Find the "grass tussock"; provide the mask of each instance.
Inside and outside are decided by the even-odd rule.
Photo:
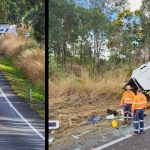
[[[44,67],[45,69],[44,65],[45,61],[44,55],[45,57],[44,50],[40,49],[35,49],[31,50],[29,49],[25,51],[19,56],[17,66],[18,64],[18,66],[25,74],[32,83],[36,83],[42,81],[46,80],[45,79],[44,76],[45,72]]]
[[[14,63],[16,63],[20,70],[22,70],[25,74],[26,78],[32,82],[33,83],[39,83],[44,82],[44,64],[45,60],[44,55],[45,57],[44,50],[45,49],[40,48],[39,45],[32,40],[19,35],[18,35],[7,34],[0,37],[0,54],[9,58],[14,58]]]
[[[99,77],[95,79],[91,78],[88,72],[84,71],[83,70],[80,77],[73,76],[75,75],[70,75],[70,76],[66,78],[56,82],[54,81],[49,81],[50,88],[49,93],[51,98],[55,97],[72,95],[75,94],[82,96],[88,96],[95,97],[99,95],[100,94],[110,93],[111,94],[119,94],[121,91],[121,89],[127,78],[127,74],[124,69],[118,69],[114,71],[110,71],[105,74],[101,75],[99,75]]]
[[[4,55],[4,56],[11,57],[15,56],[16,54],[20,52],[22,46],[27,44],[29,41],[26,40],[22,37],[14,35],[8,34],[5,35],[0,37],[0,53]]]

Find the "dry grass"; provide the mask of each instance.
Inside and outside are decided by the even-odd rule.
[[[106,115],[107,111],[108,108],[113,109],[115,109],[119,104],[119,100],[121,96],[122,92],[122,88],[127,78],[126,68],[122,69],[117,69],[114,71],[110,71],[105,74],[101,75],[96,79],[94,79],[89,76],[88,72],[84,71],[83,70],[80,77],[75,77],[74,75],[70,75],[70,76],[64,79],[55,81],[49,81],[49,105],[50,111],[49,118],[52,119],[59,119],[61,122],[61,128],[60,133],[61,131],[63,135],[63,131],[78,127],[86,123],[89,116],[93,114],[104,115]]]
[[[55,97],[72,95],[75,94],[82,96],[90,95],[91,97],[95,96],[96,97],[100,94],[109,93],[116,94],[120,93],[122,87],[127,78],[127,74],[124,69],[117,69],[119,70],[111,71],[103,75],[101,75],[96,79],[92,79],[87,72],[83,71],[82,70],[81,77],[76,77],[73,75],[71,75],[65,79],[59,80],[61,81],[55,82],[49,81],[50,86],[50,90],[49,93],[51,98]]]
[[[25,45],[30,41],[28,41],[23,38],[22,37],[10,34],[6,34],[6,35],[0,37],[0,53],[6,56],[11,57],[12,57],[19,53],[21,49],[21,46]]]
[[[18,36],[10,34],[7,34],[0,37],[0,53],[5,56],[7,57],[14,58],[15,61],[18,67],[24,72],[26,77],[33,83],[42,84],[44,84],[44,80],[45,80],[44,76],[45,72],[44,68],[45,60],[44,48],[42,49],[38,48],[38,46],[36,46],[36,44],[33,40],[24,38],[23,36]]]
[[[44,50],[40,49],[30,49],[28,50],[27,50],[23,52],[22,53],[19,57],[18,59],[18,63],[17,64],[20,69],[23,70],[23,71],[30,81],[34,83],[40,82],[45,80],[45,69],[44,71],[45,67],[44,65],[45,63],[45,57]]]

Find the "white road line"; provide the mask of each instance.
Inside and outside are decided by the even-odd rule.
[[[17,113],[24,122],[35,132],[38,136],[42,138],[42,140],[46,141],[45,140],[45,137],[36,129],[24,118],[21,114],[13,105],[4,93],[0,87],[0,91],[5,99],[13,110]]]
[[[119,142],[129,138],[133,136],[134,135],[129,134],[124,137],[119,138],[115,140],[105,144],[99,147],[93,149],[96,150],[101,150],[115,144]],[[143,129],[146,130],[150,129],[150,126],[148,126]]]

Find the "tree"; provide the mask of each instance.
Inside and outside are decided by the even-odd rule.
[[[33,34],[34,36],[37,40],[38,41],[44,42],[45,40],[45,5],[43,2],[38,8],[33,14],[34,14],[34,16],[32,20]]]
[[[73,2],[65,0],[59,1],[51,0],[49,1],[50,11],[50,20],[49,25],[50,49],[54,51],[54,53],[58,55],[58,56],[62,55],[63,61],[62,63],[66,69],[67,50],[67,46],[70,44],[75,42],[78,36],[76,33],[77,33],[78,27],[78,17],[76,11],[75,5]]]
[[[149,45],[150,41],[150,29],[149,31],[150,27],[150,1],[146,0],[143,1],[142,3],[141,12],[140,16],[141,14],[142,26],[142,30],[143,28],[142,32],[144,36],[144,49],[145,55],[148,54],[148,60],[150,60],[150,43]]]

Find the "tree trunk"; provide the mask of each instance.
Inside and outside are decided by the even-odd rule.
[[[67,58],[66,53],[66,41],[64,39],[63,48],[63,56],[64,54],[63,59],[63,65],[66,72],[66,56]]]

